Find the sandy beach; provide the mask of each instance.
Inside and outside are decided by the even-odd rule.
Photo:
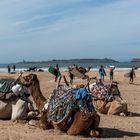
[[[136,70],[138,71],[135,71],[136,75],[136,77],[134,80],[134,84],[129,84],[129,79],[124,77],[124,73],[126,73],[126,71],[115,71],[114,76],[114,80],[119,82],[119,88],[123,99],[127,102],[129,111],[132,112],[132,116],[123,117],[119,116],[112,116],[104,115],[100,114],[101,118],[100,127],[101,128],[103,129],[103,133],[101,138],[96,138],[98,139],[107,140],[105,139],[112,140],[110,139],[123,140],[139,140],[140,138],[140,70]],[[38,128],[31,126],[27,124],[16,123],[9,120],[0,120],[0,140],[61,140],[65,139],[70,140],[83,140],[88,139],[86,140],[95,139],[93,138],[87,138],[80,136],[69,136],[65,133],[59,133],[54,130],[42,130]],[[49,95],[53,90],[56,84],[55,84],[54,80],[54,76],[47,72],[37,72],[38,77],[40,81],[40,84],[42,92],[45,97],[48,97]],[[17,78],[19,74],[19,73],[14,74],[0,73],[0,77],[12,77]],[[77,83],[86,83],[86,80],[75,78],[74,82]],[[98,73],[92,71],[87,74],[90,76],[98,76]],[[107,76],[105,78],[105,82],[109,83],[109,75],[107,72]],[[67,72],[62,73],[67,76]],[[25,72],[27,73],[23,73],[23,75],[29,73]]]

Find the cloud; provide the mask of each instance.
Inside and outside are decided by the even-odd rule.
[[[127,51],[127,58],[131,57],[135,55],[138,56],[138,49],[140,37],[140,9],[139,11],[140,3],[138,0],[95,0],[59,0],[29,0],[31,1],[23,0],[6,0],[1,2],[0,3],[0,7],[2,12],[0,14],[0,40],[3,46],[4,46],[3,50],[6,51],[7,49],[12,50],[12,54],[6,59],[15,60],[20,58],[13,58],[16,54],[20,54],[20,56],[25,57],[29,59],[34,59],[33,57],[40,59],[51,58],[58,58],[62,57],[66,58],[81,57],[112,57],[119,58],[121,53],[122,59]]]

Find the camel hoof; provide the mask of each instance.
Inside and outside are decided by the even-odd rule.
[[[39,124],[40,123],[36,120],[30,120],[28,123],[29,125],[37,127]]]
[[[91,130],[90,132],[90,136],[93,137],[99,137],[100,135],[99,131],[95,130]]]
[[[121,111],[120,116],[126,116],[126,114],[122,112]]]

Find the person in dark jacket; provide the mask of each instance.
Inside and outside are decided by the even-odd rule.
[[[133,84],[134,78],[135,76],[136,78],[135,72],[133,67],[130,72],[130,76],[129,83],[132,84]]]
[[[57,63],[54,69],[55,79],[55,81],[56,83],[59,75],[59,67]]]
[[[104,80],[104,76],[106,76],[106,73],[102,64],[100,68],[99,67],[99,72],[100,78],[103,82]]]

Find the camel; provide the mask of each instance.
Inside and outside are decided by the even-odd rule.
[[[31,67],[26,70],[23,71],[32,72],[36,72],[37,71],[37,67]]]
[[[18,85],[16,85],[12,87],[13,91],[15,91],[15,93],[11,92],[12,93],[0,93],[1,94],[0,105],[0,119],[13,120],[11,121],[20,120],[28,120],[33,118],[37,116],[38,114],[38,112],[34,110],[33,105],[32,107],[32,103],[29,98],[24,95],[23,90],[25,90],[25,88],[23,87],[21,87]],[[15,88],[16,90],[18,86],[18,89],[16,92]],[[19,86],[20,88],[20,89],[19,91]]]
[[[20,76],[17,81],[18,81],[18,83],[23,85],[29,88],[29,89],[37,108],[39,109],[41,113],[41,117],[39,121],[39,127],[46,129],[54,128],[58,130],[66,132],[69,135],[84,135],[92,137],[96,137],[100,135],[100,131],[98,127],[99,126],[100,118],[100,117],[95,110],[92,111],[87,113],[79,111],[79,108],[78,110],[76,109],[70,111],[69,114],[64,120],[60,121],[50,121],[48,117],[50,108],[49,109],[50,103],[50,99],[52,96],[52,95],[47,99],[44,97],[40,89],[40,86],[39,81],[36,74],[30,74],[26,76]],[[56,88],[53,92],[58,91]],[[58,81],[59,84],[61,78]]]
[[[93,103],[96,110],[97,111],[103,114],[114,115],[119,115],[124,116],[128,115],[127,103],[124,101],[120,95],[120,90],[119,92],[118,86],[116,82],[112,82],[111,87],[111,99],[108,100],[110,101],[105,101],[104,99],[98,98],[93,98]],[[93,90],[96,84],[97,83],[93,83],[89,85],[90,92],[92,93]]]
[[[87,69],[83,67],[78,67],[78,71],[82,73],[83,74],[87,74],[85,73],[89,72],[92,67],[90,65]]]

